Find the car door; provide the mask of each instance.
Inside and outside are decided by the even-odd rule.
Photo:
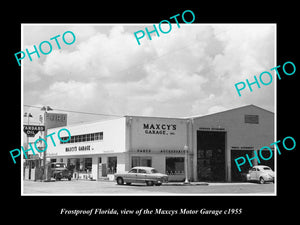
[[[146,170],[144,169],[138,169],[137,177],[137,181],[140,183],[144,183],[146,179]]]
[[[249,173],[250,175],[250,180],[256,180],[257,174],[256,175],[257,171],[256,168],[252,168]]]
[[[255,180],[259,180],[260,174],[262,173],[260,168],[257,168],[256,175],[256,176]]]
[[[137,169],[131,169],[126,175],[124,178],[124,182],[132,183],[137,182]]]

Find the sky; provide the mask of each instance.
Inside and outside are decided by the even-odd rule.
[[[254,82],[254,75],[258,76],[262,71],[268,71],[275,66],[276,25],[272,24],[187,24],[181,23],[179,29],[175,23],[168,34],[164,34],[159,31],[159,38],[155,33],[151,33],[152,41],[145,37],[140,39],[141,45],[138,44],[134,36],[134,32],[147,29],[152,30],[154,24],[22,24],[22,51],[33,51],[34,44],[37,48],[42,41],[49,41],[52,45],[52,51],[47,55],[40,54],[40,59],[33,53],[31,62],[26,56],[22,63],[23,89],[23,111],[32,113],[33,117],[29,119],[34,123],[38,122],[41,106],[49,106],[54,109],[104,114],[170,117],[185,117],[210,114],[246,105],[253,104],[274,112],[274,96],[275,78],[270,85],[259,88],[253,85],[253,93],[246,89],[239,96],[234,85],[247,79]],[[114,117],[68,112],[68,124],[97,121]],[[67,31],[72,31],[77,39],[72,45],[66,45],[62,40],[62,35]],[[49,39],[59,35],[60,50],[54,40]],[[66,41],[71,40],[71,35],[66,35]],[[48,50],[47,45],[43,45],[44,52]],[[169,27],[163,27],[164,31]]]

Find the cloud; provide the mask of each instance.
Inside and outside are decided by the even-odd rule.
[[[32,91],[39,92],[39,97],[35,101],[55,107],[102,113],[108,113],[124,115],[173,116],[187,116],[199,114],[206,114],[247,104],[257,104],[262,107],[272,108],[274,100],[273,93],[274,85],[266,86],[251,93],[245,93],[243,97],[239,97],[234,88],[234,84],[273,67],[274,61],[275,30],[273,25],[198,25],[194,24],[182,25],[180,29],[173,25],[171,33],[154,36],[152,40],[146,38],[138,45],[131,30],[143,30],[143,25],[137,27],[128,25],[94,26],[72,26],[64,28],[73,31],[79,39],[70,48],[55,50],[42,60],[31,64],[26,62],[25,78],[27,82],[31,81],[37,84]],[[27,85],[25,96],[31,97],[29,89]],[[31,100],[25,98],[25,102]]]

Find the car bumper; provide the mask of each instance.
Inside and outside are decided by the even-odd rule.
[[[274,177],[266,177],[264,178],[266,182],[274,182]]]
[[[161,184],[164,183],[168,183],[168,178],[166,177],[160,179],[159,180],[158,178],[157,183]]]

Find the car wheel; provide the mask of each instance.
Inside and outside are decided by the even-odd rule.
[[[117,184],[119,185],[123,185],[124,183],[123,179],[120,177],[118,177],[117,180]]]
[[[68,177],[69,182],[71,179],[71,177]]]
[[[163,183],[157,183],[154,185],[159,186],[163,185],[161,184]]]
[[[149,186],[153,186],[154,182],[153,184],[153,181],[146,181],[146,185]]]
[[[263,177],[260,177],[259,179],[259,183],[262,184],[266,183],[265,182]]]

